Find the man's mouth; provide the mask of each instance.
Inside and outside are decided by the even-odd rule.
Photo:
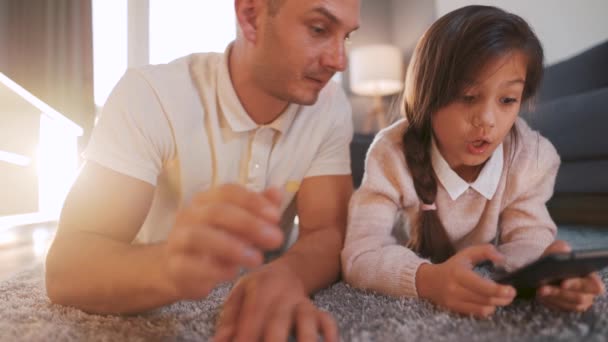
[[[332,77],[314,76],[306,76],[306,78],[310,80],[320,84],[323,85],[327,83],[328,83],[331,78]]]

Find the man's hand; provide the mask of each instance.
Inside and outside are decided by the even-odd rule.
[[[324,340],[330,342],[338,340],[338,331],[336,322],[329,314],[316,308],[308,296],[300,280],[293,272],[279,264],[272,263],[246,275],[236,283],[224,305],[218,323],[214,340],[218,342],[231,341],[286,341],[293,330],[298,342],[317,341],[320,335],[324,337]]]
[[[183,208],[178,212],[175,224],[169,235],[166,246],[166,267],[168,276],[175,289],[176,299],[197,299],[205,296],[220,282],[233,279],[238,273],[241,267],[253,268],[263,264],[263,251],[279,248],[283,240],[283,235],[278,225],[280,218],[280,193],[275,189],[269,189],[262,193],[252,192],[241,186],[232,184],[221,186],[213,190],[196,195],[188,206]]]
[[[425,298],[438,305],[459,313],[481,317],[486,317],[492,315],[498,306],[505,306],[511,303],[516,293],[514,287],[498,284],[475,273],[472,269],[477,263],[487,260],[497,263],[501,263],[503,259],[494,246],[487,244],[467,248],[459,252],[443,263],[439,264],[423,264],[418,268],[416,286],[420,297]]]
[[[597,272],[595,272],[585,277],[564,279],[559,286],[545,285],[538,289],[537,294],[537,299],[547,306],[555,309],[581,312],[585,311],[591,307],[596,296],[605,293],[605,287]],[[544,252],[543,256],[553,253],[564,252],[568,252],[572,249],[566,242],[559,240],[551,244]]]

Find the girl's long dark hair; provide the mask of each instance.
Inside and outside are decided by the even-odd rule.
[[[526,101],[534,96],[539,86],[543,68],[543,50],[540,42],[528,24],[520,17],[495,7],[474,5],[461,8],[447,14],[435,22],[420,39],[413,54],[407,73],[403,107],[409,126],[403,137],[404,151],[407,164],[412,175],[416,192],[421,201],[426,204],[434,204],[437,192],[437,180],[431,164],[431,150],[432,134],[431,117],[433,113],[452,102],[467,85],[467,80],[475,79],[478,71],[492,59],[514,51],[522,51],[527,57],[527,69],[522,101]],[[420,211],[419,223],[411,229],[408,246],[422,256],[429,258],[434,262],[443,262],[456,252],[436,211]],[[510,134],[515,135],[513,127]]]

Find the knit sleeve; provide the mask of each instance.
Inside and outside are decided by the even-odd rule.
[[[344,248],[342,252],[342,268],[345,281],[355,287],[374,290],[390,295],[416,297],[416,273],[420,263],[429,262],[419,257],[412,251],[399,243],[392,233],[397,214],[403,203],[412,202],[411,197],[416,196],[401,148],[387,139],[379,138],[371,147],[366,158],[365,173],[361,186],[354,194],[350,202],[349,219]]]
[[[501,233],[499,249],[506,257],[506,270],[514,270],[537,259],[543,253],[547,246],[554,241],[557,229],[547,210],[546,203],[552,196],[557,173],[560,163],[560,159],[554,147],[549,141],[538,134],[519,142],[526,145],[522,147],[523,152],[514,158],[514,162],[511,169],[514,174],[507,185],[507,195],[510,199],[500,216]]]

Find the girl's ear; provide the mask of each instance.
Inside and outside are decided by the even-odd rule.
[[[257,35],[258,21],[259,17],[262,12],[265,0],[235,0],[235,7],[236,19],[244,38],[251,43],[255,43],[257,39]]]

